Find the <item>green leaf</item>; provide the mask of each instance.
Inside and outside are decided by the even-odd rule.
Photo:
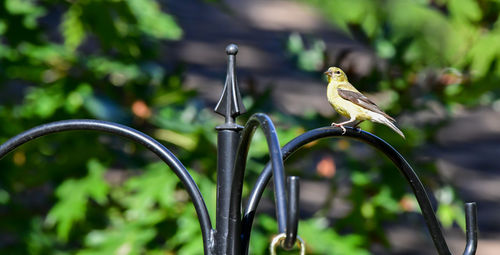
[[[464,90],[462,84],[452,84],[447,86],[446,86],[444,91],[447,96],[453,96],[457,95]]]
[[[3,35],[7,29],[7,25],[4,20],[0,20],[0,35]],[[0,51],[2,51],[1,47],[0,49]],[[2,56],[1,54],[0,56]],[[1,43],[0,45],[1,46]]]
[[[80,255],[95,255],[100,254],[104,255],[109,254],[142,254],[147,243],[151,241],[158,233],[152,228],[145,227],[135,224],[121,224],[123,225],[114,226],[104,230],[95,230],[88,234],[85,243],[89,248],[80,250],[77,254]]]
[[[95,159],[88,160],[87,167],[89,171],[87,176],[78,180],[72,179],[64,181],[56,190],[56,195],[59,200],[49,212],[47,216],[46,221],[49,226],[57,225],[57,236],[64,241],[68,240],[69,233],[73,225],[77,222],[84,220],[85,216],[88,199],[93,199],[98,203],[103,204],[108,201],[106,197],[109,187],[103,177],[106,170],[104,166]]]
[[[440,221],[443,225],[443,226],[447,228],[451,227],[452,224],[454,220],[454,211],[451,205],[447,204],[439,204],[439,206],[436,213]]]
[[[377,55],[383,58],[391,58],[395,55],[396,51],[393,44],[386,40],[378,40],[376,41],[375,42],[375,46],[377,53]]]
[[[85,101],[85,99],[90,97],[93,93],[92,88],[89,84],[85,83],[82,83],[73,91],[68,94],[65,103],[65,110],[72,114],[76,113],[83,105]]]
[[[42,118],[47,118],[53,115],[57,109],[59,109],[64,103],[64,97],[62,89],[62,84],[57,84],[47,88],[42,88],[34,87],[29,90],[25,98],[24,103],[25,104],[18,108],[22,116],[27,118],[36,116]]]
[[[357,186],[364,186],[368,184],[372,181],[372,179],[369,173],[362,172],[358,171],[353,171],[351,175],[351,179],[354,185],[355,184]]]
[[[178,217],[176,221],[181,231],[177,232],[175,236],[167,241],[167,247],[173,248],[181,244],[181,248],[179,249],[177,254],[183,255],[198,254],[203,254],[203,244],[201,232],[199,222],[192,219],[196,217],[194,213],[194,208],[184,211],[183,214]]]
[[[485,76],[489,70],[496,58],[500,56],[500,44],[498,43],[500,40],[500,29],[496,29],[496,30],[485,34],[480,37],[472,47],[469,52],[468,57],[471,62],[471,69],[475,78],[480,78]]]
[[[45,14],[46,10],[42,7],[36,4],[34,0],[5,0],[4,5],[5,3],[5,8],[9,13],[17,15],[24,15],[23,23],[26,28],[32,29],[36,28],[37,24],[37,19]]]
[[[0,189],[0,204],[3,205],[7,204],[9,202],[10,198],[10,196],[8,192],[1,188]]]
[[[130,81],[131,80],[138,79],[142,77],[141,71],[136,64],[131,64],[118,61],[103,57],[93,56],[88,59],[86,63],[87,66],[97,77],[102,78],[108,75],[111,83],[116,86],[121,86]]]
[[[197,141],[195,137],[191,134],[184,134],[167,129],[157,129],[154,134],[155,138],[165,141],[166,141],[175,145],[183,148],[187,150],[191,150],[195,149],[197,145]]]
[[[449,0],[448,3],[448,8],[452,16],[458,19],[472,21],[474,22],[480,20],[482,16],[482,13],[477,1],[471,0]]]
[[[65,13],[62,18],[61,29],[64,39],[64,44],[70,51],[74,51],[82,42],[85,37],[85,32],[83,23],[80,19],[82,12],[81,7],[77,4],[73,4]]]
[[[147,218],[151,209],[158,205],[164,208],[172,210],[176,207],[176,200],[175,196],[176,192],[176,187],[179,182],[179,180],[173,172],[163,162],[159,162],[147,166],[146,171],[141,175],[130,179],[124,184],[126,191],[131,194],[123,201],[128,209],[126,213],[128,220],[145,220],[149,219],[154,221],[161,220],[158,218]]]
[[[372,203],[377,206],[381,207],[393,213],[396,213],[400,211],[400,207],[398,202],[392,195],[390,187],[386,185],[385,185],[380,188],[380,192],[372,198]]]
[[[109,186],[104,179],[104,175],[106,171],[106,167],[99,162],[95,159],[88,160],[87,167],[89,172],[87,177],[84,179],[88,194],[88,197],[95,200],[98,204],[103,204],[107,202],[107,197]]]
[[[171,15],[166,14],[162,12],[157,2],[152,0],[126,0],[127,4],[129,5],[130,9],[137,19],[140,29],[145,33],[151,36],[161,39],[179,39],[182,35],[182,30],[176,23]]]
[[[299,33],[295,32],[289,35],[287,42],[287,48],[288,52],[294,55],[296,55],[303,51],[304,45],[303,46],[303,41]]]
[[[371,254],[364,246],[364,241],[362,236],[355,234],[339,235],[331,228],[329,228],[326,219],[317,218],[315,219],[304,220],[299,222],[299,231],[298,235],[301,236],[308,246],[308,252],[315,254],[331,254],[332,247],[335,247],[335,254],[342,255],[360,255]]]
[[[12,14],[28,14],[32,12],[34,12],[32,11],[38,7],[35,5],[33,0],[5,0],[4,4],[7,11]]]
[[[217,188],[215,183],[209,178],[198,173],[193,170],[190,170],[191,175],[192,175],[194,180],[198,185],[201,193],[203,197],[209,213],[211,219],[215,219],[216,215],[217,193]]]

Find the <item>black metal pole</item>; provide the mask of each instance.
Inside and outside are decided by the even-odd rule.
[[[233,177],[233,171],[236,148],[239,142],[240,129],[217,129],[218,133],[218,148],[217,171],[217,195],[216,218],[215,243],[215,254],[226,254],[229,244],[239,243],[239,236],[229,235],[229,226],[236,223],[234,222],[230,223],[231,220],[229,216],[231,196],[232,192],[231,185]]]
[[[235,120],[237,116],[245,112],[244,104],[242,104],[235,74],[235,59],[238,49],[236,45],[231,44],[226,47],[226,52],[228,56],[228,64],[226,80],[222,95],[214,111],[225,117],[225,123],[216,127],[218,138],[217,178],[217,194],[216,217],[216,224],[214,244],[214,254],[232,254],[227,252],[232,249],[240,243],[238,235],[231,235],[229,230],[230,226],[237,224],[235,219],[231,219],[229,214],[231,198],[234,194],[232,189],[233,171],[236,152],[240,139],[240,131],[244,128],[236,124]]]

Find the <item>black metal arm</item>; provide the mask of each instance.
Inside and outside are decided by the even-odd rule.
[[[212,226],[206,205],[198,187],[187,170],[179,160],[165,147],[157,141],[145,134],[129,127],[114,123],[97,120],[83,120],[69,120],[54,122],[38,126],[28,130],[10,139],[0,146],[0,159],[13,150],[27,142],[32,140],[49,134],[72,130],[90,130],[101,131],[121,136],[143,145],[148,149],[154,153],[169,166],[183,183],[191,198],[193,203],[199,220],[203,238],[204,250],[204,254],[211,254],[212,232]]]
[[[242,233],[241,216],[241,204],[243,180],[250,142],[256,128],[260,126],[264,132],[268,144],[272,171],[275,189],[275,202],[279,232],[283,233],[286,232],[287,220],[287,212],[284,169],[283,160],[279,143],[275,128],[270,118],[266,114],[257,113],[250,117],[245,126],[242,132],[240,142],[237,150],[233,174],[231,202],[230,203],[230,220],[229,235],[239,235]],[[241,244],[235,244],[227,254],[232,254],[236,250],[241,250]],[[242,240],[246,239],[243,232]]]
[[[395,165],[408,182],[414,192],[435,246],[440,255],[446,255],[451,254],[444,237],[427,194],[420,180],[414,171],[405,159],[391,146],[383,140],[372,134],[361,130],[348,127],[346,133],[342,135],[342,130],[338,128],[325,127],[312,130],[305,133],[297,137],[285,145],[282,149],[283,159],[285,160],[301,147],[312,141],[328,137],[347,137],[362,141],[374,147],[386,155]],[[264,190],[270,179],[271,169],[268,163],[259,177],[249,196],[246,207],[243,221],[244,229],[251,229],[256,210]],[[475,248],[477,245],[477,230],[476,214],[470,209],[466,211],[468,219],[468,229],[476,231],[468,231],[468,242],[465,254],[475,254]],[[245,239],[244,244],[248,246],[249,240],[250,230],[244,234]]]

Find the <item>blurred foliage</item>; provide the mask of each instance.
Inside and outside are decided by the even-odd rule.
[[[351,1],[331,0],[305,0],[303,1],[317,6],[333,24],[359,42],[372,48],[380,59],[384,59],[383,67],[374,69],[371,78],[378,81],[378,88],[370,88],[375,91],[381,90],[397,92],[389,111],[398,113],[405,109],[415,110],[427,107],[431,101],[437,101],[447,106],[450,111],[456,110],[463,106],[488,105],[499,100],[500,91],[497,85],[500,81],[500,64],[497,60],[500,56],[499,42],[500,38],[500,3],[496,1],[454,0],[423,1],[399,0],[357,0]],[[368,89],[366,81],[360,84]]]
[[[496,1],[450,0],[431,1],[383,0],[378,1],[362,0],[347,1],[335,0],[303,0],[303,2],[313,5],[337,28],[356,41],[356,45],[338,49],[325,49],[321,40],[313,35],[292,33],[287,40],[286,49],[299,69],[315,74],[330,65],[340,66],[349,73],[350,80],[361,90],[376,98],[382,108],[392,115],[403,115],[399,123],[407,136],[406,142],[392,138],[386,128],[364,122],[361,127],[384,137],[407,157],[414,159],[412,163],[420,172],[427,186],[432,187],[438,204],[437,215],[444,227],[450,227],[455,224],[464,229],[464,215],[462,203],[453,190],[437,173],[434,163],[415,159],[419,148],[435,141],[439,128],[468,107],[492,106],[496,110],[500,100],[500,68],[498,47],[500,40],[500,3]],[[370,158],[368,168],[356,162],[360,157],[355,153],[349,152],[346,166],[349,170],[353,188],[348,198],[354,208],[347,216],[334,224],[336,229],[354,229],[353,233],[364,233],[365,242],[372,240],[386,241],[379,224],[404,211],[416,211],[414,199],[406,194],[404,189],[384,173],[389,166],[384,164],[379,166]],[[356,66],[357,61],[344,61],[348,53],[364,47],[376,54],[368,74]],[[435,115],[432,119],[419,118],[419,114],[425,112]]]
[[[183,65],[166,65],[158,59],[169,48],[163,42],[182,38],[182,29],[156,0],[82,0],[78,1],[30,0],[5,0],[0,6],[0,121],[7,124],[0,125],[0,143],[27,129],[43,123],[64,119],[94,118],[118,122],[141,130],[166,144],[186,166],[198,184],[213,220],[216,206],[216,135],[214,128],[219,120],[205,102],[183,87]],[[200,254],[202,250],[201,232],[189,197],[173,173],[143,148],[117,137],[89,132],[69,132],[42,138],[23,146],[0,161],[0,254]],[[405,109],[414,110],[424,101],[437,100],[447,106],[497,101],[497,88],[492,86],[500,69],[496,60],[497,48],[489,45],[498,38],[498,6],[488,1],[477,4],[471,1],[437,1],[430,4],[424,1],[334,1],[306,0],[321,7],[325,14],[357,39],[373,47],[390,67],[376,72],[369,78],[380,82],[377,89],[389,95],[384,108],[394,115]],[[315,141],[313,148],[296,152],[286,165],[288,173],[331,184],[324,205],[316,211],[304,208],[315,217],[300,222],[299,234],[304,238],[310,251],[316,254],[368,254],[373,243],[388,245],[382,224],[401,215],[418,214],[418,208],[404,180],[387,159],[358,143],[342,140]],[[279,126],[278,135],[282,145],[308,129],[322,126],[332,121],[314,113],[294,117],[276,112],[268,91],[243,98],[249,113],[239,118],[242,122],[253,112],[269,112]],[[462,206],[451,188],[441,183],[431,163],[416,161],[417,169],[429,169],[421,174],[425,184],[437,191],[438,214],[443,225],[463,224]],[[326,45],[318,39],[306,40],[294,33],[287,46],[291,56],[301,69],[311,72],[320,71],[325,63]],[[434,127],[420,128],[405,126],[406,142],[394,136],[384,127],[363,123],[363,129],[373,131],[393,144],[406,156],[413,157],[416,149],[432,137]],[[244,192],[247,192],[268,159],[266,143],[262,133],[257,132],[252,143]],[[255,222],[251,243],[251,253],[266,253],[271,235],[277,232],[276,222],[268,214],[260,214]],[[329,209],[337,195],[351,207],[343,217],[336,219],[329,217]],[[430,73],[438,74],[437,86],[425,87],[416,97],[414,89]],[[415,226],[426,231],[417,219]],[[340,194],[339,190],[346,188],[350,191]],[[366,89],[367,79],[360,82]],[[264,197],[273,199],[269,191]]]
[[[33,126],[56,120],[75,118],[95,118],[119,122],[148,132],[174,146],[181,159],[197,167],[198,172],[208,175],[209,179],[202,179],[192,170],[212,212],[215,206],[214,166],[215,139],[206,110],[200,110],[201,103],[191,98],[195,93],[182,89],[182,66],[166,69],[157,56],[162,53],[161,41],[181,39],[182,30],[170,15],[163,12],[156,0],[107,0],[57,1],[5,0],[0,5],[0,120],[5,124],[0,126],[0,142]],[[20,148],[0,162],[0,196],[2,220],[0,224],[0,254],[165,254],[165,251],[180,254],[198,254],[202,249],[201,234],[194,210],[176,177],[163,163],[149,163],[151,156],[142,148],[118,138],[87,132],[72,132],[41,139]]]
[[[311,42],[311,45],[308,49],[305,45],[304,41],[299,33],[292,33],[289,37],[287,44],[287,49],[288,53],[292,56],[295,61],[297,65],[301,70],[310,71],[324,71],[325,63],[325,54],[326,48],[325,43],[321,40],[316,39]]]

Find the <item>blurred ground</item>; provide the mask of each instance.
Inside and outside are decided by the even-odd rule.
[[[233,42],[239,45],[239,51],[237,59],[237,73],[243,91],[250,89],[263,90],[271,85],[273,90],[273,99],[282,111],[290,113],[302,113],[309,110],[317,111],[326,116],[333,116],[333,112],[324,97],[325,85],[317,79],[297,70],[289,61],[284,51],[284,44],[290,32],[295,31],[312,35],[325,40],[330,60],[343,55],[342,66],[349,68],[348,72],[364,73],[376,63],[374,55],[367,49],[330,28],[315,10],[296,2],[261,0],[248,1],[240,0],[226,0],[216,7],[203,1],[193,0],[176,1],[166,0],[169,11],[175,15],[185,33],[184,39],[171,44],[167,47],[165,59],[180,60],[187,64],[186,85],[199,91],[201,96],[214,104],[222,88],[226,59],[224,49],[227,44]],[[500,249],[500,219],[496,217],[500,212],[500,163],[497,159],[500,154],[500,113],[488,108],[462,112],[456,119],[440,130],[437,143],[422,152],[422,156],[437,161],[439,170],[452,185],[458,188],[459,196],[466,201],[476,201],[478,205],[478,216],[480,232],[478,251],[479,255],[497,254]],[[393,247],[391,254],[436,254],[427,232],[422,231],[422,226],[407,225],[404,218],[397,222],[387,226],[390,240]],[[304,181],[302,185],[302,203],[320,206],[323,202],[317,194],[326,194],[325,183],[309,182]],[[444,232],[453,254],[462,253],[465,243],[465,237],[461,230],[455,228]],[[379,254],[388,254],[386,249],[379,247],[374,247],[373,252]]]

